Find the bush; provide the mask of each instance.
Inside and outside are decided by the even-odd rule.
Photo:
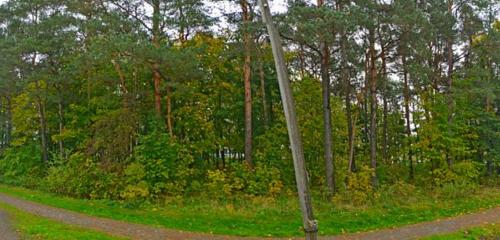
[[[234,196],[239,194],[243,194],[253,196],[261,196],[276,197],[282,190],[284,186],[283,182],[281,180],[281,173],[277,168],[257,165],[252,171],[243,163],[237,162],[230,165],[230,167],[224,171],[220,170],[209,170],[207,173],[207,181],[206,186],[211,197],[212,196],[216,196],[219,198],[225,198]]]
[[[364,165],[359,172],[351,174],[347,178],[347,182],[346,186],[347,190],[343,197],[345,201],[349,201],[356,205],[363,205],[377,198],[378,196],[375,191],[372,185],[372,177],[375,175],[374,170]]]
[[[435,186],[441,187],[447,184],[457,184],[461,185],[466,184],[477,184],[481,173],[480,171],[480,167],[477,163],[467,161],[463,162],[457,163],[453,165],[452,169],[446,168],[440,168],[435,170],[431,172],[433,182]]]
[[[381,164],[381,165],[377,167],[377,177],[380,184],[398,184],[402,183],[400,179],[404,179],[408,177],[408,169],[405,165],[395,164]]]
[[[69,196],[81,198],[102,199],[118,199],[120,190],[123,188],[122,183],[123,182],[118,173],[114,172],[107,172],[94,161],[81,153],[75,153],[69,157],[66,163],[65,163],[49,168],[48,173],[44,181],[44,187],[48,191]]]
[[[480,175],[481,173],[479,164],[473,162],[465,161],[464,162],[460,162],[453,165],[452,169],[444,168],[437,169],[432,172],[432,177],[434,186],[438,187],[437,192],[441,195],[446,198],[454,198],[463,197],[474,192],[477,189]]]
[[[144,200],[150,196],[149,186],[146,181],[142,180],[146,176],[146,172],[143,165],[137,163],[133,163],[128,165],[124,172],[127,184],[124,190],[119,194],[123,199],[131,201],[140,201]]]
[[[214,197],[219,199],[223,199],[229,196],[232,196],[236,192],[240,191],[244,187],[242,179],[233,176],[233,177],[230,176],[225,172],[221,170],[209,170],[207,173],[208,180],[206,185],[208,192],[209,196]]]
[[[407,183],[404,181],[399,180],[393,184],[387,186],[382,193],[382,195],[389,201],[385,201],[383,202],[393,201],[399,203],[403,203],[407,202],[410,197],[415,194],[416,188],[414,185]]]
[[[136,194],[144,195],[148,192],[149,197],[156,198],[166,195],[173,196],[183,194],[189,189],[189,185],[196,172],[193,166],[194,160],[187,150],[170,138],[168,134],[160,131],[155,131],[150,134],[140,137],[140,142],[135,151],[130,163],[126,168],[125,174],[127,178],[128,190],[123,195],[130,197],[131,190],[135,189]]]
[[[36,187],[40,184],[40,179],[42,178],[45,171],[44,165],[40,156],[40,152],[38,144],[32,143],[19,146],[14,146],[5,150],[1,156],[0,163],[0,181],[7,184],[17,185],[31,188]]]

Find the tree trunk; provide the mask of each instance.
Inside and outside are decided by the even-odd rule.
[[[402,56],[403,72],[404,86],[403,90],[404,100],[405,115],[406,123],[406,129],[408,153],[409,167],[409,177],[413,182],[414,176],[414,172],[413,159],[411,139],[411,128],[410,109],[410,105],[411,99],[409,85],[408,75],[406,61],[406,56],[404,55]]]
[[[259,70],[260,88],[262,100],[263,111],[264,125],[266,129],[269,127],[269,110],[267,100],[266,91],[265,80],[264,61],[263,57],[261,52],[261,54],[259,64]]]
[[[169,86],[167,86],[166,102],[167,113],[166,117],[167,123],[167,129],[170,135],[171,136],[173,137],[174,136],[173,131],[173,122],[172,109],[171,98],[172,92],[172,88]]]
[[[454,65],[453,58],[453,36],[450,36],[447,40],[447,48],[448,52],[447,61],[448,68],[447,75],[447,94],[448,116],[448,128],[451,128],[451,124],[453,119],[452,114],[453,116],[453,109],[452,86],[452,82],[453,84],[452,78]],[[451,168],[452,166],[452,153],[451,149],[448,149],[446,156],[448,167]],[[448,12],[451,16],[452,14],[453,0],[448,0]]]
[[[45,109],[45,105],[42,100],[40,96],[39,95],[36,99],[37,108],[39,116],[39,121],[40,127],[39,125],[40,133],[40,140],[42,155],[41,157],[43,162],[46,163],[48,162],[48,150],[47,129],[46,116]]]
[[[334,194],[335,190],[334,163],[333,157],[332,142],[332,128],[331,117],[330,94],[330,75],[329,71],[330,65],[330,53],[328,45],[324,40],[321,44],[321,68],[322,90],[323,115],[324,129],[324,157],[325,163],[326,181],[328,190],[328,194],[331,196]],[[317,0],[318,7],[323,7],[324,1],[322,0]]]
[[[383,158],[386,163],[388,162],[388,153],[389,149],[388,136],[388,103],[387,99],[388,91],[388,82],[389,80],[387,75],[386,54],[385,55],[386,49],[382,46],[382,51],[381,55],[382,61],[383,86]],[[383,46],[383,43],[381,45]]]
[[[58,109],[59,127],[59,134],[62,135],[64,130],[64,112],[63,97],[61,95],[58,103]],[[60,157],[61,159],[65,159],[66,158],[64,148],[64,142],[60,135],[60,139],[58,141]],[[59,94],[62,95],[61,93]]]
[[[303,44],[300,44],[299,51],[300,70],[300,73],[301,79],[304,79],[305,75],[305,61],[304,52],[304,48]]]
[[[354,140],[355,134],[354,127],[356,120],[353,121],[352,115],[351,94],[351,84],[349,74],[348,64],[347,43],[347,38],[346,34],[342,30],[341,35],[341,41],[340,45],[341,57],[341,78],[343,82],[344,86],[345,96],[346,112],[346,116],[348,128],[348,170],[351,172],[355,172],[356,170],[354,154]]]
[[[374,29],[370,29],[369,39],[370,43],[369,55],[370,55],[369,81],[370,93],[370,141],[370,155],[371,167],[374,172],[372,179],[372,184],[374,187],[377,186],[377,174],[376,176],[377,161],[376,157],[377,157],[377,104],[377,79],[376,64],[375,41],[375,36]]]
[[[154,98],[156,114],[159,119],[162,115],[161,98],[160,88],[161,86],[161,80],[160,67],[158,62],[154,61],[152,64],[153,77],[154,93]],[[152,3],[153,8],[152,29],[152,43],[155,48],[160,48],[160,34],[161,36],[160,23],[161,14],[160,11],[160,0],[153,0]]]
[[[307,240],[316,240],[318,231],[317,222],[314,218],[308,184],[303,150],[301,137],[298,126],[295,109],[295,105],[289,79],[281,40],[278,32],[273,22],[267,0],[259,0],[259,3],[263,18],[269,33],[277,72],[284,111],[288,129],[289,137],[294,163],[296,183],[297,183],[298,195],[303,217],[303,225],[306,237]]]
[[[249,31],[248,26],[251,20],[251,16],[249,12],[249,8],[247,0],[240,0],[240,5],[242,10],[243,16],[243,23],[244,27],[243,32],[243,39],[245,51],[244,64],[243,70],[244,86],[244,99],[245,117],[244,115],[245,123],[245,161],[251,169],[253,168],[252,151],[252,146],[253,142],[252,137],[252,105],[251,82],[251,55],[252,51],[251,46],[251,35]]]
[[[111,61],[119,77],[120,81],[120,89],[122,96],[123,106],[126,108],[130,107],[128,105],[127,95],[128,91],[126,87],[125,79],[125,75],[122,70],[121,67],[121,65],[114,59]]]
[[[7,120],[5,119],[6,120],[2,120],[0,126],[1,137],[0,142],[0,151],[4,149],[6,145],[6,136],[7,124]],[[1,98],[0,103],[0,116],[5,117],[6,115],[6,106],[3,105],[7,103],[4,103],[3,98]]]
[[[6,111],[6,118],[7,116],[6,123],[6,129],[5,146],[8,147],[10,146],[12,133],[13,128],[12,123],[12,103],[11,96],[7,96],[6,98],[7,102]]]
[[[348,113],[349,117],[349,165],[348,165],[350,172],[355,172],[357,171],[356,167],[355,158],[355,146],[354,148],[356,133],[356,123],[357,119],[356,114],[353,119],[352,116],[351,110],[349,109]],[[350,104],[349,102],[349,107],[350,108]]]
[[[365,74],[365,85],[362,91],[363,91],[363,95],[361,103],[360,109],[362,109],[362,116],[364,129],[363,134],[363,143],[366,144],[366,143],[370,144],[369,113],[369,111],[370,93],[371,88],[370,83],[370,68],[369,64],[370,60],[370,53],[368,52],[365,56],[365,70],[364,68]],[[371,146],[368,148],[364,147],[364,153],[366,154],[370,154],[371,150]]]

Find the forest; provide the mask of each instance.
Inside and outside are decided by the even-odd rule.
[[[153,224],[188,231],[245,236],[296,236],[315,230],[301,224],[293,159],[282,97],[273,45],[257,0],[4,0],[0,4],[0,192],[21,195],[39,194],[48,199],[71,199],[94,202],[103,207],[137,210],[162,209],[181,219],[178,225],[159,219]],[[318,217],[319,235],[329,235],[381,228],[451,216],[461,212],[500,205],[500,3],[491,0],[289,0],[269,2],[273,19],[280,40],[293,97],[305,164],[305,181]],[[387,223],[378,214],[398,215],[409,211],[413,213]],[[150,225],[149,220],[129,220]],[[356,223],[354,215],[365,220]],[[343,217],[353,222],[340,223]]]

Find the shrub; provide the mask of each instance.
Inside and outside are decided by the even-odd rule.
[[[124,190],[119,194],[123,199],[131,201],[141,201],[149,197],[150,195],[149,187],[146,181],[142,180],[146,176],[146,172],[143,165],[137,163],[133,163],[128,165],[124,172],[125,177],[127,184]]]
[[[37,187],[45,171],[45,168],[40,156],[40,152],[38,144],[32,143],[28,143],[20,146],[14,146],[5,150],[1,156],[0,163],[0,181],[4,183],[23,186],[26,187]]]
[[[477,184],[481,173],[480,170],[480,166],[476,163],[468,161],[463,161],[465,162],[460,162],[453,165],[452,169],[446,168],[440,168],[432,171],[432,178],[434,185],[440,187],[446,184],[461,184],[459,185],[468,184]]]
[[[409,198],[413,195],[416,190],[415,186],[404,181],[399,180],[393,184],[389,185],[384,189],[383,193],[384,197],[388,198],[388,201],[394,201],[398,203],[402,203],[407,202]]]
[[[142,185],[141,194],[145,194],[145,190],[146,184],[150,197],[155,198],[165,195],[177,195],[185,193],[189,188],[189,184],[193,178],[196,172],[192,166],[194,162],[193,157],[189,154],[187,150],[183,148],[177,143],[165,132],[155,131],[150,134],[140,137],[140,144],[137,146],[130,164],[126,168],[126,174],[128,179],[127,183],[132,186],[137,190],[137,186]]]
[[[432,180],[434,186],[441,187],[446,184],[452,183],[457,179],[457,175],[452,171],[450,169],[444,168],[439,168],[437,169],[436,169],[431,172]]]
[[[44,187],[48,191],[69,196],[81,198],[104,199],[115,199],[119,198],[119,191],[123,188],[122,183],[123,182],[118,173],[105,171],[98,163],[82,154],[77,152],[69,157],[66,163],[50,167],[47,175],[44,180]]]
[[[444,168],[437,169],[432,172],[433,181],[434,185],[438,187],[437,192],[444,197],[449,198],[454,198],[463,197],[474,192],[477,188],[479,179],[481,173],[479,164],[473,162],[467,161],[463,161],[465,162],[460,162],[453,165],[452,169]]]
[[[363,205],[373,200],[378,197],[372,185],[372,177],[375,175],[374,170],[364,165],[359,172],[352,174],[347,177],[347,191],[344,197],[345,200],[350,201],[355,205]]]
[[[277,168],[257,165],[252,171],[243,163],[237,162],[230,165],[230,167],[224,171],[222,170],[209,170],[206,174],[208,179],[206,185],[208,192],[211,196],[217,196],[220,198],[225,198],[240,194],[244,194],[252,196],[265,196],[274,197],[281,193],[284,186],[283,182],[281,180],[281,176],[280,172]]]
[[[231,196],[236,192],[240,191],[244,186],[243,180],[234,176],[230,176],[225,172],[221,170],[209,170],[207,173],[208,180],[206,186],[208,191],[207,193],[211,196],[219,199],[223,199],[227,197]]]

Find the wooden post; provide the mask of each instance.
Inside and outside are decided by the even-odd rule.
[[[263,20],[266,25],[270,38],[279,84],[287,125],[294,165],[296,182],[298,191],[298,195],[303,217],[303,226],[307,240],[316,240],[318,229],[316,220],[314,219],[310,195],[308,185],[306,169],[301,138],[298,127],[295,110],[295,106],[284,56],[281,40],[277,30],[272,20],[268,2],[267,0],[258,0],[263,18]]]

